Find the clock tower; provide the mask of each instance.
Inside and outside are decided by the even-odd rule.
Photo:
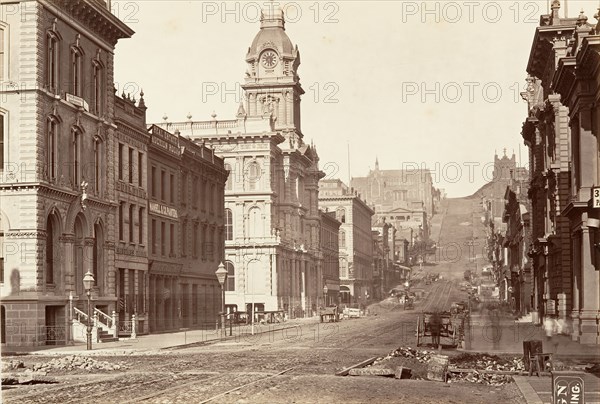
[[[251,116],[271,116],[274,121],[275,129],[284,135],[289,142],[291,148],[302,146],[302,136],[300,121],[300,98],[304,91],[301,86],[297,72],[300,62],[300,56],[297,46],[294,46],[285,31],[284,12],[276,6],[263,11],[261,18],[261,27],[248,50],[246,61],[248,65],[245,77],[245,82],[242,86],[245,91],[246,112]]]

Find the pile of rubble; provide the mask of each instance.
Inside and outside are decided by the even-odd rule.
[[[522,357],[503,358],[493,355],[464,353],[451,359],[451,364],[458,368],[462,368],[482,370],[504,371],[515,372],[520,372],[525,370],[525,366]]]
[[[451,381],[465,381],[473,383],[478,383],[496,386],[501,386],[512,381],[512,377],[507,373],[518,373],[525,370],[525,366],[522,357],[503,358],[493,355],[468,353],[464,353],[455,357],[451,361],[454,368],[469,370],[471,371],[452,372],[452,376]],[[494,373],[495,372],[506,372],[506,374]]]
[[[22,368],[25,368],[23,361],[17,360],[12,360],[8,361],[2,361],[1,367],[2,373],[5,373],[14,370]]]
[[[420,350],[415,349],[410,347],[401,347],[389,353],[388,357],[399,357],[399,356],[403,357],[416,359],[419,363],[428,363],[432,355],[436,353],[434,351]]]
[[[469,372],[451,373],[451,378],[448,379],[448,382],[466,381],[472,383],[477,383],[489,385],[494,386],[500,386],[504,385],[513,381],[512,377],[509,375],[482,373],[476,370],[473,370]]]
[[[49,372],[59,370],[73,370],[77,369],[90,371],[95,370],[113,371],[126,369],[126,365],[122,362],[115,364],[104,361],[99,361],[90,357],[75,355],[71,355],[60,358],[56,358],[46,363],[35,363],[33,366],[33,370],[37,372]]]
[[[449,381],[453,382],[462,381],[473,383],[479,383],[494,386],[501,386],[512,381],[510,374],[522,372],[525,368],[522,357],[500,357],[493,355],[468,353],[464,353],[450,358],[449,364],[451,376]],[[409,358],[423,364],[429,364],[433,356],[438,353],[434,351],[420,350],[409,347],[400,347],[383,357],[379,357],[371,366],[381,365],[392,358],[397,357]],[[418,375],[413,374],[412,379],[421,379]]]

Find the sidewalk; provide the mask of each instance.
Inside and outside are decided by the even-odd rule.
[[[553,353],[555,358],[562,360],[572,359],[582,361],[586,363],[600,363],[600,352],[597,345],[583,345],[571,340],[570,336],[562,335],[553,336],[548,342],[542,328],[530,323],[516,323],[512,317],[501,317],[499,327],[493,325],[489,317],[476,313],[471,316],[472,329],[471,346],[471,351],[494,353],[506,353],[523,354],[523,340],[541,340],[544,352]]]
[[[528,323],[517,323],[510,317],[501,317],[499,325],[494,326],[489,317],[479,314],[474,314],[471,319],[472,325],[471,347],[469,351],[486,352],[492,354],[506,354],[523,355],[523,340],[542,340],[543,351],[553,354],[555,366],[563,362],[567,365],[584,368],[583,364],[600,363],[600,353],[597,346],[579,344],[571,340],[570,336],[558,335],[554,336],[548,341],[541,327]],[[552,379],[550,373],[542,373],[540,377],[536,376],[513,376],[515,382],[528,404],[544,404],[552,402]],[[600,404],[600,379],[593,374],[584,373],[585,393],[585,404]]]
[[[73,345],[52,346],[48,345],[32,347],[14,347],[8,346],[2,348],[2,355],[21,354],[27,353],[41,355],[62,355],[75,354],[98,355],[112,355],[138,353],[146,351],[153,352],[160,350],[211,343],[217,343],[221,341],[234,341],[250,343],[257,343],[269,341],[273,342],[275,333],[281,331],[301,328],[307,326],[312,326],[320,324],[318,317],[288,320],[282,323],[266,324],[254,324],[254,335],[252,335],[252,325],[235,326],[231,329],[233,335],[229,337],[230,329],[226,328],[224,336],[221,329],[191,329],[168,333],[141,335],[134,339],[127,338],[112,342],[99,343],[93,343],[92,350],[88,352],[86,343],[77,342]]]
[[[535,376],[513,376],[514,380],[528,404],[548,404],[552,403],[552,377],[548,374],[539,377]],[[582,375],[584,381],[585,401],[586,404],[600,404],[600,379],[596,376],[590,373],[586,373]]]

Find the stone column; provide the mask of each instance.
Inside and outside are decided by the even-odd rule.
[[[598,336],[598,317],[600,316],[599,299],[599,291],[600,279],[599,274],[592,263],[591,256],[594,252],[591,247],[589,229],[587,226],[582,229],[582,236],[581,281],[582,289],[580,290],[581,296],[581,306],[579,314],[579,329],[580,331],[579,342],[583,344],[596,344],[600,343]],[[586,214],[583,218],[587,218]]]
[[[571,314],[572,326],[572,331],[571,336],[572,340],[577,341],[579,337],[579,321],[580,299],[581,262],[582,242],[582,232],[579,232],[573,239],[573,261],[572,266],[573,270],[572,274],[573,278],[572,282],[573,306]]]
[[[590,108],[589,107],[581,110],[578,115],[579,119],[578,125],[579,139],[579,165],[580,173],[579,177],[581,182],[579,193],[579,200],[583,201],[587,201],[591,194],[591,188],[598,182],[596,181],[598,166],[597,168],[598,154],[598,142],[592,131],[592,116]]]
[[[74,262],[74,245],[75,241],[73,235],[65,235],[60,238],[61,243],[64,245],[64,255],[61,260],[64,264],[63,268],[64,274],[64,288],[65,292],[72,291],[74,296],[76,296],[76,288],[74,283],[75,279]]]

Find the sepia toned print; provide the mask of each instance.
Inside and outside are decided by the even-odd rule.
[[[133,402],[240,403],[425,402],[600,403],[600,275],[600,153],[600,4],[597,0],[471,1],[230,1],[0,0],[0,310],[3,402]]]

